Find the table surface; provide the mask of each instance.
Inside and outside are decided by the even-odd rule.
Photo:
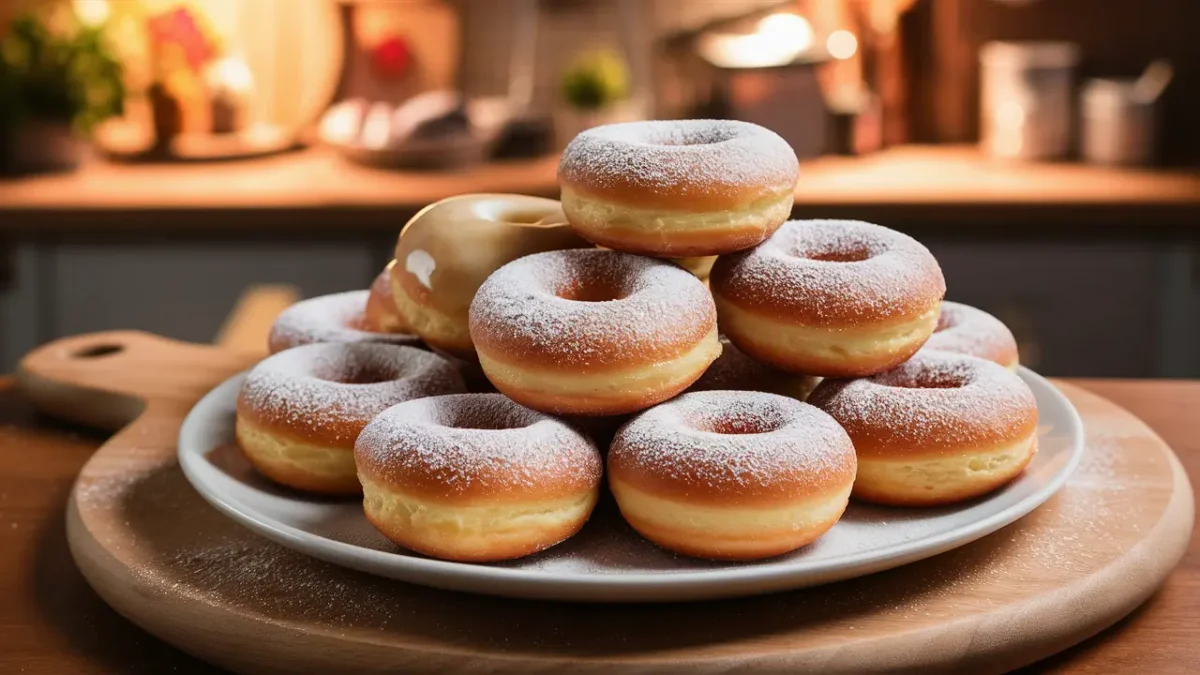
[[[8,380],[0,381],[0,673],[56,674],[220,673],[146,634],[110,610],[87,585],[70,559],[64,528],[65,504],[76,472],[104,439],[103,435],[59,424],[37,416]],[[1089,641],[1022,671],[1033,673],[1107,674],[1118,671],[1151,674],[1192,673],[1200,659],[1200,540],[1194,537],[1184,561],[1160,591],[1132,615]],[[1142,418],[1174,448],[1191,477],[1200,477],[1200,423],[1194,416],[1200,408],[1200,382],[1072,380],[1076,384],[1112,400]]]
[[[301,227],[308,221],[328,227],[330,218],[352,212],[356,218],[340,227],[396,229],[395,217],[447,196],[476,192],[510,192],[557,197],[557,157],[484,164],[451,172],[384,171],[350,164],[326,150],[316,149],[243,162],[169,165],[92,163],[76,173],[0,181],[0,231],[94,230],[189,227],[193,221],[177,218],[163,220],[162,214],[207,213],[201,222],[206,229]],[[1076,163],[1014,163],[989,159],[972,146],[902,146],[864,157],[825,157],[803,162],[796,194],[796,213],[801,216],[853,216],[889,222],[930,221],[963,226],[1071,223],[1089,227],[1135,223],[1139,229],[1194,228],[1200,219],[1200,171],[1104,168]],[[211,218],[213,210],[235,217]]]

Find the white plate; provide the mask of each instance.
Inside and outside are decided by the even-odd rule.
[[[358,501],[315,498],[275,486],[257,475],[234,445],[235,399],[245,374],[235,376],[206,395],[189,414],[179,433],[179,461],[190,482],[209,503],[260,535],[318,559],[401,581],[454,590],[505,596],[582,601],[672,601],[735,597],[803,587],[864,575],[927,558],[968,543],[1008,525],[1043,503],[1064,484],[1082,455],[1084,434],[1081,421],[1071,403],[1045,379],[1024,368],[1019,373],[1035,393],[1040,412],[1039,451],[1021,478],[984,498],[953,507],[928,509],[881,508],[852,503],[839,523],[814,544],[785,556],[752,563],[707,562],[676,556],[645,542],[623,522],[610,499],[603,500],[591,520],[576,537],[532,557],[500,564],[467,564],[430,559],[392,545],[367,522]]]

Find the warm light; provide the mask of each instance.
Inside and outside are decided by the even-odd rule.
[[[98,26],[104,24],[109,19],[110,13],[109,3],[105,0],[73,0],[73,6],[74,12],[79,21],[85,25],[90,26]]]
[[[829,35],[826,41],[826,48],[830,55],[837,59],[849,59],[856,53],[858,44],[856,38],[850,31],[844,30],[836,30]]]
[[[708,60],[721,67],[740,68],[768,67],[783,65],[791,62],[812,44],[813,32],[808,21],[799,15],[788,13],[780,13],[765,17],[758,23],[756,32],[749,34],[716,34],[707,36],[701,43],[699,48]]]
[[[758,24],[757,29],[758,34],[770,41],[782,45],[786,45],[798,52],[810,46],[812,42],[813,32],[809,23],[806,19],[796,14],[788,13],[777,13],[763,18]]]
[[[211,66],[209,72],[209,84],[214,89],[223,90],[237,94],[247,94],[252,90],[254,81],[252,72],[246,62],[234,57],[228,57],[218,61]]]

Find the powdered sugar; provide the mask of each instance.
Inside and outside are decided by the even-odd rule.
[[[689,487],[730,490],[731,499],[740,490],[770,489],[782,485],[825,486],[830,479],[853,476],[855,464],[854,449],[845,431],[830,416],[813,407],[789,398],[761,392],[711,391],[686,394],[641,414],[619,431],[608,453],[613,474],[624,471],[651,474],[658,480]]]
[[[930,447],[954,448],[981,443],[1013,441],[1037,423],[1037,404],[1028,386],[1014,373],[992,362],[969,356],[937,351],[922,351],[901,366],[872,377],[853,380],[825,380],[809,397],[809,402],[827,412],[845,427],[853,438],[866,437],[879,446],[908,447],[918,443]]]
[[[338,343],[371,342],[401,345],[415,345],[420,344],[416,336],[400,333],[381,333],[362,330],[363,315],[370,292],[365,290],[346,292],[316,297],[298,302],[282,312],[272,327],[269,338],[270,351],[274,353],[296,346],[315,343]]]
[[[907,235],[867,222],[839,220],[797,220],[788,222],[755,249],[719,258],[712,273],[713,290],[736,301],[795,308],[815,320],[850,320],[868,317],[883,318],[924,312],[945,294],[945,282],[937,262],[927,248]]]
[[[1016,360],[1017,346],[1011,332],[1000,320],[988,313],[967,305],[946,301],[942,303],[937,328],[923,348],[966,354],[995,361],[1004,365]]]
[[[635,122],[600,126],[584,131],[568,144],[558,169],[561,182],[591,185],[601,188],[622,185],[652,187],[683,195],[700,195],[760,185],[775,191],[780,184],[794,185],[798,174],[798,161],[790,145],[775,133],[754,124],[724,120],[684,120]]]
[[[456,368],[448,361],[432,353],[409,347],[362,342],[358,343],[326,343],[306,345],[280,352],[262,361],[249,373],[241,390],[239,407],[265,419],[279,421],[294,429],[320,435],[338,443],[352,443],[359,429],[379,413],[391,406],[413,398],[462,392],[466,389]]]
[[[354,449],[363,475],[375,474],[390,482],[434,483],[449,494],[459,495],[469,491],[509,493],[514,489],[533,488],[547,482],[568,483],[576,489],[598,484],[603,466],[597,449],[587,437],[560,420],[522,406],[499,394],[462,394],[421,399],[394,406],[373,420],[361,433]]]
[[[589,366],[641,363],[657,356],[675,357],[682,346],[691,346],[713,330],[716,319],[712,298],[699,280],[681,268],[667,262],[611,251],[579,249],[534,254],[517,260],[499,269],[481,286],[470,308],[471,339],[483,350],[496,344],[503,353],[519,358],[534,356],[558,365]]]

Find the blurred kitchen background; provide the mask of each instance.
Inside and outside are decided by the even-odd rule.
[[[234,340],[246,325],[263,324],[293,298],[364,287],[389,259],[399,229],[418,208],[448,195],[487,191],[556,196],[556,153],[577,131],[606,121],[725,116],[763,124],[790,140],[803,162],[794,216],[862,218],[908,232],[928,245],[943,264],[951,299],[979,306],[1005,319],[1019,338],[1024,363],[1053,376],[1200,377],[1200,2],[1193,0],[435,0],[0,0],[0,367],[9,371],[26,350],[60,335],[132,327],[192,341]]]

